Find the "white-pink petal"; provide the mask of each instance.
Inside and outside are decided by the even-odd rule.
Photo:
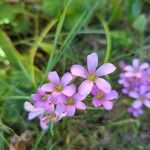
[[[86,109],[86,105],[82,102],[77,102],[76,104],[76,108],[81,110],[85,110]]]
[[[106,110],[111,110],[113,106],[113,103],[110,101],[103,101],[102,104]]]
[[[97,78],[95,82],[98,88],[101,90],[106,93],[110,93],[111,91],[111,86],[109,82],[101,78]]]
[[[76,86],[73,84],[66,86],[62,91],[63,94],[70,97],[71,96],[75,94],[76,90]]]
[[[68,105],[67,107],[66,105],[66,110],[67,116],[73,116],[75,113],[75,107],[73,106]]]
[[[51,72],[49,72],[48,74],[48,78],[50,81],[50,83],[56,84],[55,85],[60,83],[60,79],[57,72],[55,71]]]
[[[149,66],[149,64],[147,63],[142,63],[140,66],[140,70],[143,70],[148,68]]]
[[[137,69],[138,68],[140,64],[140,60],[138,59],[134,59],[132,62],[133,67]]]
[[[130,98],[131,97],[137,99],[139,96],[138,92],[132,91],[129,93]]]
[[[34,111],[35,109],[35,107],[29,102],[25,102],[24,105],[24,109],[27,111]]]
[[[98,64],[98,57],[96,53],[93,53],[87,56],[87,67],[89,72],[91,73],[95,72]]]
[[[44,112],[42,111],[44,110],[40,109],[36,111],[31,111],[28,115],[28,119],[31,120],[40,115]]]
[[[69,73],[66,73],[62,76],[61,81],[62,85],[65,86],[67,85],[72,81],[73,77],[71,74],[72,73],[67,72]]]
[[[87,71],[83,66],[79,65],[72,65],[71,70],[72,75],[84,78],[87,78],[88,72]]]
[[[128,65],[124,67],[125,72],[126,71],[130,71],[128,72],[132,71],[130,72],[134,71],[134,69],[131,65]]]
[[[94,97],[92,100],[92,105],[93,103],[94,107],[100,107],[101,105],[101,101],[99,100]]]
[[[113,64],[109,63],[105,63],[107,64],[104,64],[97,69],[96,72],[97,76],[102,76],[107,75],[115,71],[116,69],[116,68]]]
[[[142,106],[142,102],[139,100],[135,100],[132,104],[133,108],[137,109],[141,107]]]
[[[78,92],[82,95],[88,95],[92,90],[94,83],[92,81],[86,80],[84,81],[80,84],[80,85],[78,89]]]
[[[45,83],[47,84],[42,85],[41,90],[47,92],[52,92],[54,89],[54,85],[50,83]]]
[[[146,107],[149,108],[150,108],[150,100],[144,100],[143,102]]]

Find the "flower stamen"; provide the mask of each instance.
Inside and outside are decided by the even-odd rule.
[[[90,74],[87,79],[91,81],[95,81],[96,79],[96,75],[94,74]]]
[[[67,103],[69,105],[73,105],[74,103],[74,99],[72,98],[68,98]]]
[[[61,92],[63,88],[61,84],[60,84],[56,86],[56,90],[60,92]]]

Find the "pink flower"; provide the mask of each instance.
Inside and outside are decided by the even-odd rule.
[[[134,77],[141,78],[142,76],[142,71],[148,68],[149,66],[149,64],[145,62],[145,63],[140,64],[140,60],[138,59],[133,59],[132,64],[133,65],[126,65],[123,69],[125,72],[126,70],[125,75],[127,77]]]
[[[40,121],[40,125],[42,129],[44,129],[48,128],[48,124],[53,122],[57,122],[61,120],[62,118],[66,116],[66,113],[64,111],[60,111],[60,108],[59,111],[56,107],[56,110],[53,104],[53,107],[50,107],[52,108],[46,111],[39,117]]]
[[[71,74],[70,73],[66,73],[62,76],[61,80],[59,77],[56,71],[52,72],[50,72],[48,73],[48,77],[50,81],[50,83],[47,83],[42,86],[41,89],[42,90],[46,92],[51,92],[54,97],[59,95],[61,94],[63,94],[67,96],[73,95],[71,94],[75,91],[74,90],[75,85],[71,84],[72,85],[68,85],[72,80],[73,78]]]
[[[149,89],[148,90],[147,86],[142,85],[139,90],[139,92],[135,92],[137,91],[130,92],[130,97],[137,99],[132,103],[132,106],[136,109],[140,108],[140,106],[141,108],[143,104],[148,108],[150,108],[150,91],[148,91]]]
[[[138,117],[144,113],[143,109],[141,108],[139,108],[137,109],[132,106],[131,105],[128,109],[128,112],[132,114],[134,117]]]
[[[112,100],[115,99],[119,98],[118,97],[118,93],[114,90],[113,90],[108,93],[106,93],[101,90],[96,86],[94,86],[92,90],[92,93],[94,96],[92,100],[92,102],[95,107],[99,107],[102,106],[107,110],[108,110],[112,109],[113,105],[113,104]]]
[[[34,103],[34,106],[37,108],[43,108],[48,109],[52,102],[51,95],[46,93],[47,92],[42,91],[40,87],[35,94],[32,94],[32,99]]]
[[[109,93],[111,90],[111,85],[107,81],[100,77],[107,75],[115,71],[116,68],[115,67],[113,64],[109,63],[103,65],[97,69],[98,61],[98,57],[96,53],[93,53],[87,56],[87,69],[80,65],[73,65],[71,68],[71,73],[75,76],[81,77],[85,79],[86,80],[82,82],[79,87],[79,92],[83,95],[87,95],[91,92],[94,85],[95,83],[102,91],[106,91],[104,92]]]
[[[69,96],[62,95],[58,96],[57,99],[57,104],[58,104],[57,106],[58,110],[63,110],[65,111],[67,116],[73,116],[75,113],[76,109],[83,110],[87,109],[86,108],[86,105],[82,102],[85,98],[85,96],[84,96],[79,93],[74,94],[76,93],[74,92],[71,96],[67,97]]]
[[[41,115],[45,112],[44,108],[38,108],[34,107],[31,103],[27,102],[25,102],[24,105],[24,109],[29,112],[28,117],[29,120],[31,120]]]

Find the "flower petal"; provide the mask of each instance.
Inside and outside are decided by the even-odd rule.
[[[134,91],[131,91],[129,94],[130,97],[137,99],[139,97],[139,93]]]
[[[109,82],[101,78],[97,78],[96,81],[97,82],[95,82],[99,89],[106,93],[110,93],[111,91],[111,86]]]
[[[64,113],[65,109],[65,105],[61,103],[60,105],[60,103],[56,106],[56,110],[59,114]]]
[[[51,83],[55,84],[55,85],[60,83],[60,79],[57,72],[55,71],[51,72],[49,72],[48,75],[48,79],[49,79]]]
[[[118,94],[117,91],[113,90],[111,92],[106,95],[105,99],[110,100],[117,99],[118,98]]]
[[[86,95],[83,95],[79,93],[78,93],[74,95],[73,94],[73,99],[77,102],[84,100],[86,97]]]
[[[132,104],[133,108],[137,109],[141,107],[142,106],[142,102],[139,100],[135,100]]]
[[[92,100],[92,105],[93,103],[94,107],[100,107],[101,105],[101,101],[99,100],[94,97]]]
[[[48,128],[48,126],[41,118],[40,120],[40,127],[44,130]]]
[[[76,86],[73,84],[66,86],[62,91],[63,94],[70,97],[71,96],[75,94],[76,90]]]
[[[140,66],[140,70],[143,70],[148,68],[149,66],[149,64],[147,63],[142,63]]]
[[[129,71],[130,72],[134,71],[134,68],[130,65],[126,65],[124,68],[125,71]]]
[[[52,92],[54,89],[54,85],[50,83],[45,83],[47,84],[42,85],[41,90],[47,92]]]
[[[86,109],[86,105],[82,102],[77,102],[76,105],[77,110],[78,109],[85,110]]]
[[[134,59],[132,62],[133,67],[137,69],[138,68],[140,64],[140,60],[138,59]]]
[[[80,85],[78,89],[78,92],[82,95],[88,95],[92,90],[94,83],[92,81],[86,80],[84,81],[80,84]]]
[[[86,78],[88,74],[87,70],[82,66],[80,65],[73,65],[71,68],[71,73],[75,76]]]
[[[27,111],[34,111],[35,109],[35,107],[29,102],[25,102],[24,105],[24,109]]]
[[[70,83],[73,78],[74,77],[70,74],[72,73],[67,72],[69,73],[66,73],[62,76],[61,81],[62,85],[65,86]]]
[[[95,84],[92,89],[92,92],[90,92],[94,95],[97,95],[100,90]]]
[[[43,113],[43,109],[42,111],[41,109],[36,111],[31,111],[28,115],[28,119],[31,120],[40,115]]]
[[[55,98],[55,103],[58,105],[66,103],[67,97],[64,95],[62,94],[56,97]]]
[[[66,110],[67,116],[73,116],[75,113],[75,107],[73,106],[66,106]]]
[[[124,76],[125,74],[125,77],[131,77],[135,76],[135,73],[133,72],[125,72]]]
[[[102,102],[102,104],[106,110],[111,110],[113,106],[113,103],[110,101],[105,100],[105,101]]]
[[[98,64],[98,57],[96,53],[93,53],[87,56],[87,66],[88,70],[90,73],[95,72]]]
[[[150,108],[150,100],[144,100],[143,102],[146,107],[149,108]]]
[[[149,92],[145,94],[148,99],[150,99],[150,92]]]
[[[97,76],[102,76],[107,75],[115,71],[116,69],[116,68],[113,64],[109,63],[105,63],[107,64],[104,64],[97,69],[96,72]]]
[[[141,85],[139,91],[139,92],[141,95],[145,95],[145,94],[149,89],[147,86],[143,85]]]

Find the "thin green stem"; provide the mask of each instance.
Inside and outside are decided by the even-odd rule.
[[[87,107],[87,110],[103,110],[103,108],[101,107],[95,108],[97,107],[89,107],[91,106]]]
[[[102,16],[98,15],[97,16],[99,20],[102,24],[105,32],[107,45],[106,52],[104,60],[104,63],[107,63],[109,61],[111,50],[111,36],[109,28],[107,23],[103,18]]]

